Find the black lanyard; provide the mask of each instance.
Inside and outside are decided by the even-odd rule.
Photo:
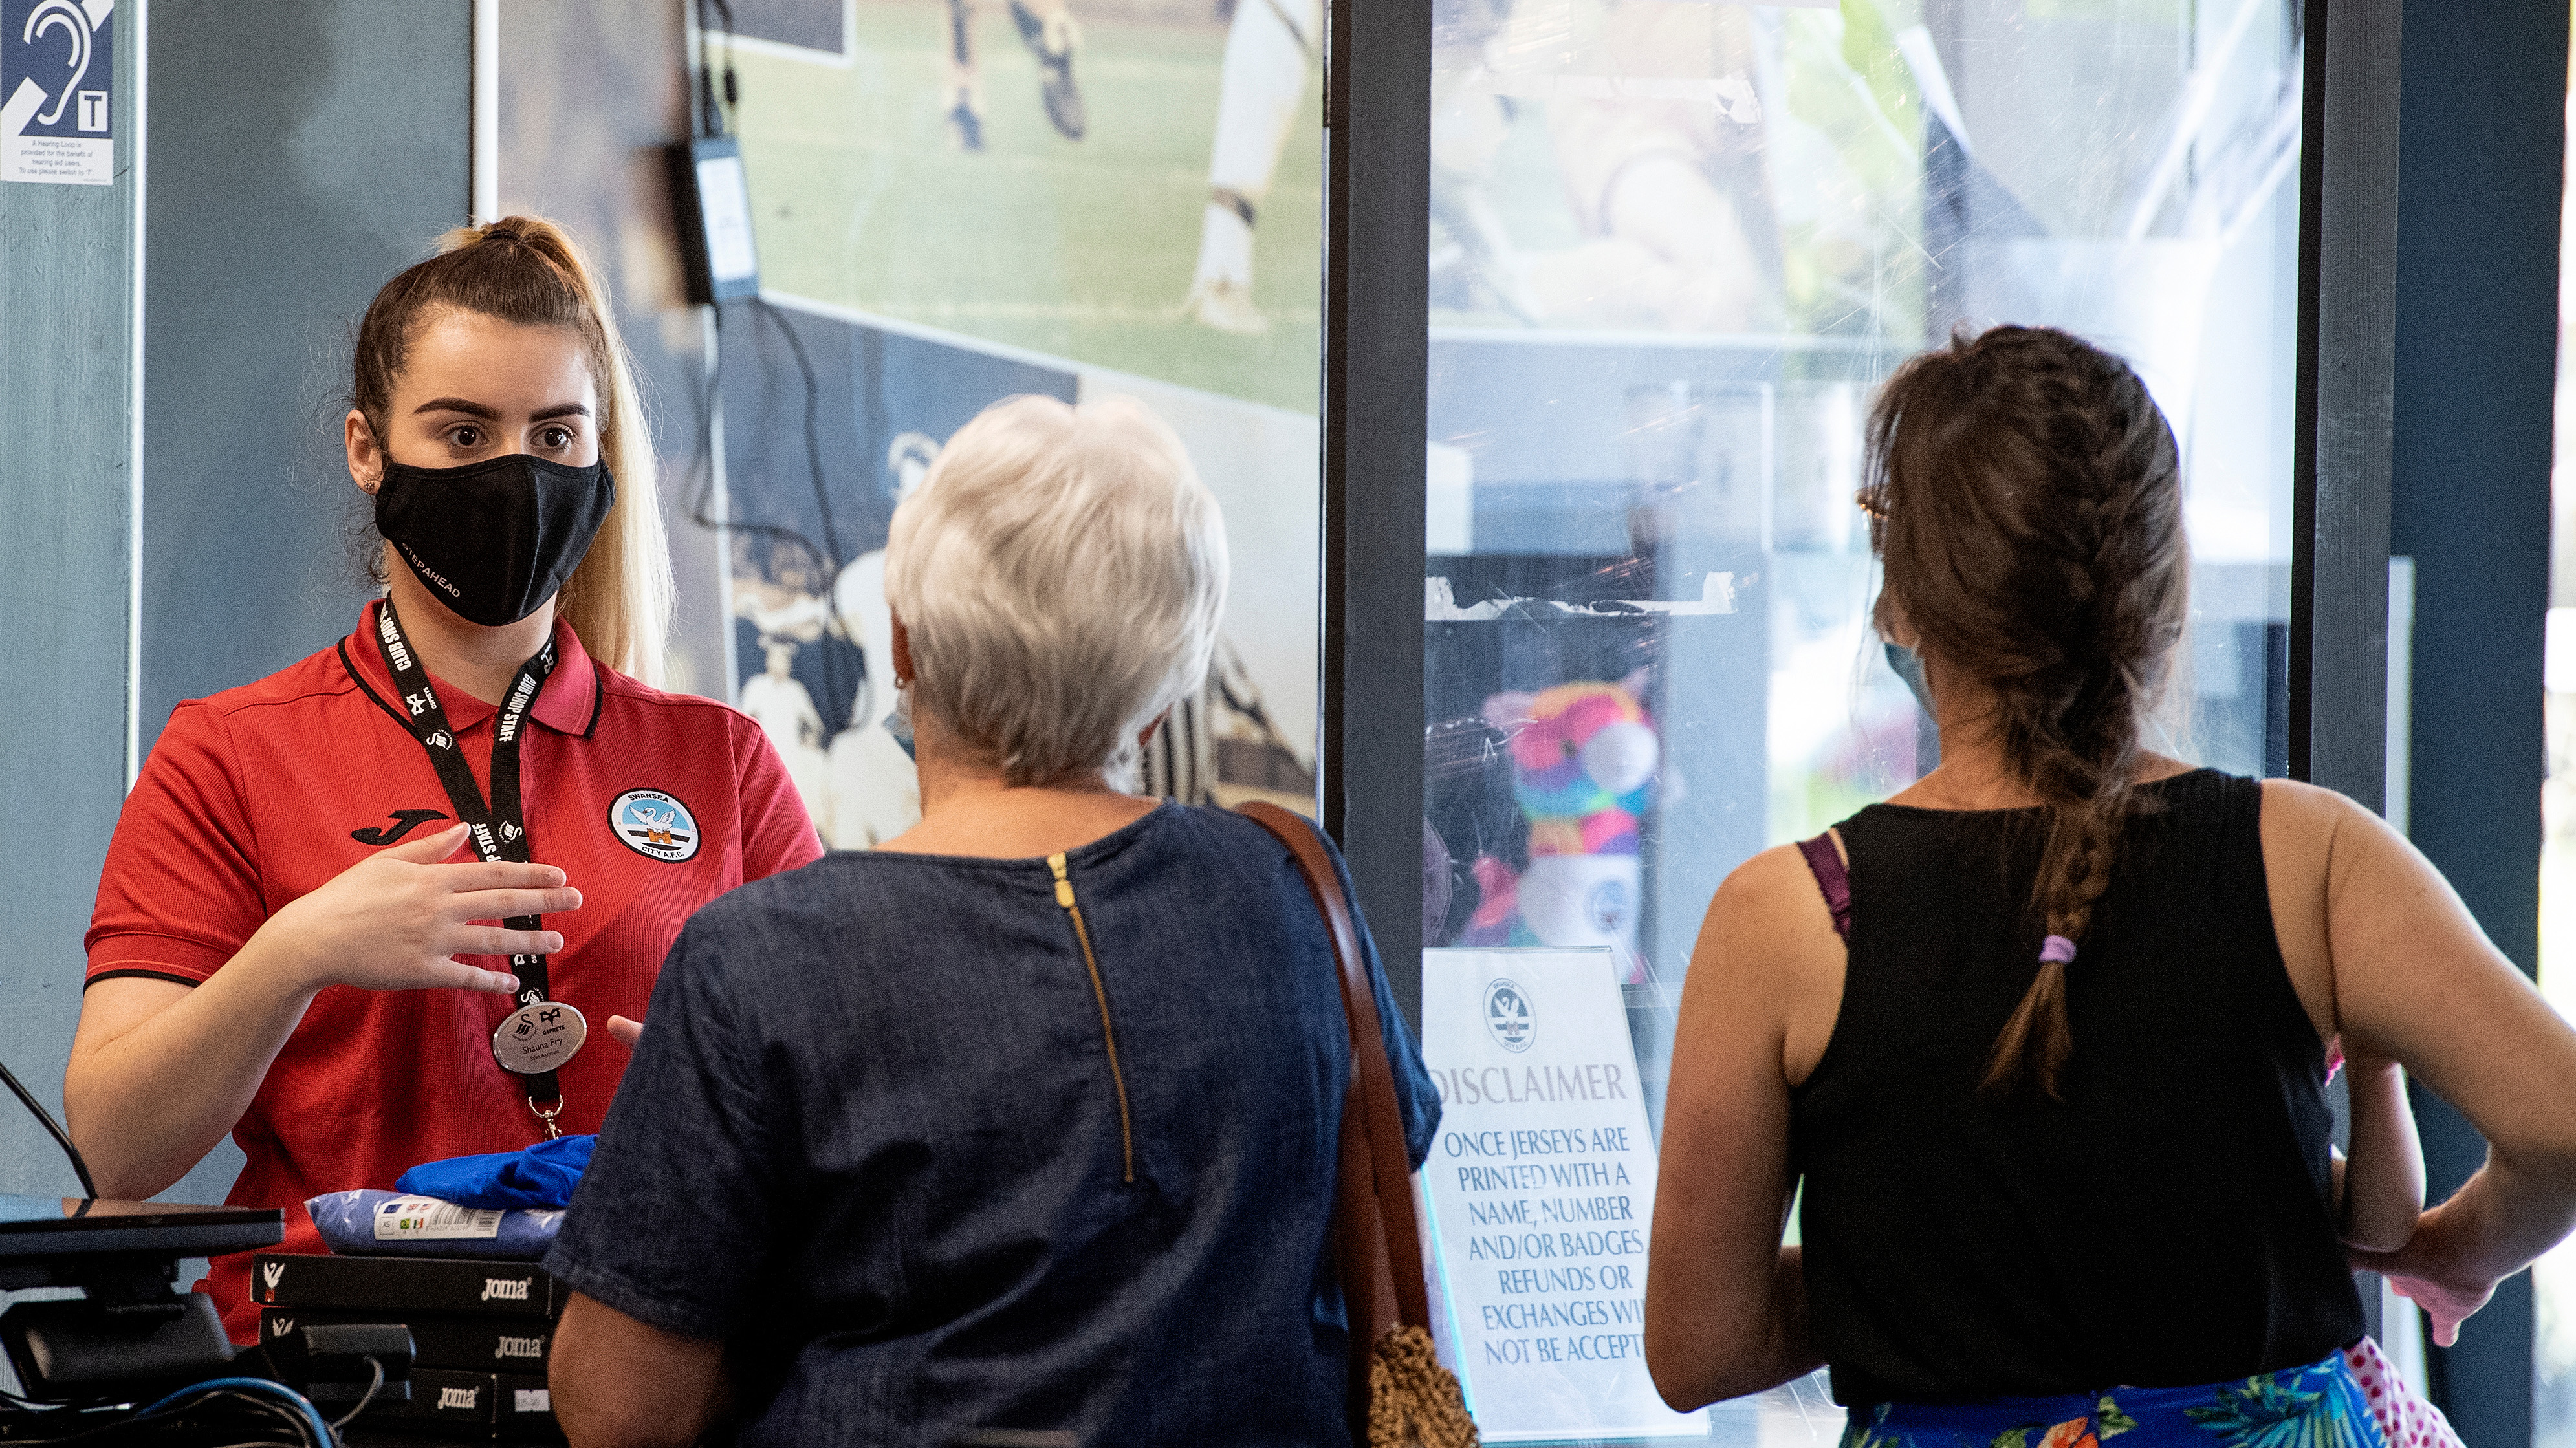
[[[537,653],[520,666],[497,714],[490,766],[492,798],[488,807],[424,669],[401,629],[390,597],[378,609],[377,644],[395,683],[408,729],[426,750],[456,813],[468,826],[477,856],[486,862],[527,863],[531,857],[520,784],[520,742],[530,708],[558,660],[551,634]],[[547,958],[544,954],[513,954],[510,965],[519,982],[518,1001],[523,1009],[549,1000]],[[509,1073],[525,1087],[530,1106],[551,1128],[551,1115],[537,1103],[561,1100],[555,1072],[530,1075]],[[542,929],[541,915],[506,918],[504,928],[522,932]]]

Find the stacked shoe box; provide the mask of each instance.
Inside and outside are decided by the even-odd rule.
[[[261,1310],[261,1343],[278,1378],[300,1387],[304,1382],[302,1329],[325,1324],[398,1323],[410,1329],[416,1352],[406,1392],[382,1390],[357,1422],[387,1428],[419,1426],[453,1437],[558,1437],[547,1386],[546,1357],[568,1292],[532,1262],[451,1258],[340,1256],[261,1253],[254,1260],[251,1297]],[[356,1401],[356,1390],[331,1392],[332,1404],[316,1399],[334,1417]]]

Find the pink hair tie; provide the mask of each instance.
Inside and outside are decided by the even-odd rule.
[[[2039,959],[2044,963],[2053,962],[2063,964],[2072,962],[2076,956],[2076,945],[2072,940],[2061,935],[2052,934],[2045,937]]]

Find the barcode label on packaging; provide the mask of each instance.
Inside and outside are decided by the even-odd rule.
[[[379,1241],[450,1239],[496,1239],[504,1212],[493,1209],[475,1209],[428,1198],[403,1197],[380,1203],[374,1218],[374,1238]]]

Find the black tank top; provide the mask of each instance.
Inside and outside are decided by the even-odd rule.
[[[1995,1038],[2036,974],[2042,931],[2028,907],[2045,825],[2040,811],[1949,812],[1875,804],[1844,822],[1853,910],[1840,1015],[1819,1066],[1793,1096],[1793,1169],[1803,1174],[1801,1229],[1813,1340],[1832,1366],[1835,1397],[1844,1403],[1961,1400],[2215,1382],[2314,1361],[2363,1334],[2361,1306],[2331,1221],[2323,1048],[2291,985],[2273,932],[2259,832],[2260,782],[2203,770],[2149,786],[2163,810],[2136,820],[2068,978],[2074,1049],[2061,1105],[2039,1097],[1996,1108],[1974,1093]]]

